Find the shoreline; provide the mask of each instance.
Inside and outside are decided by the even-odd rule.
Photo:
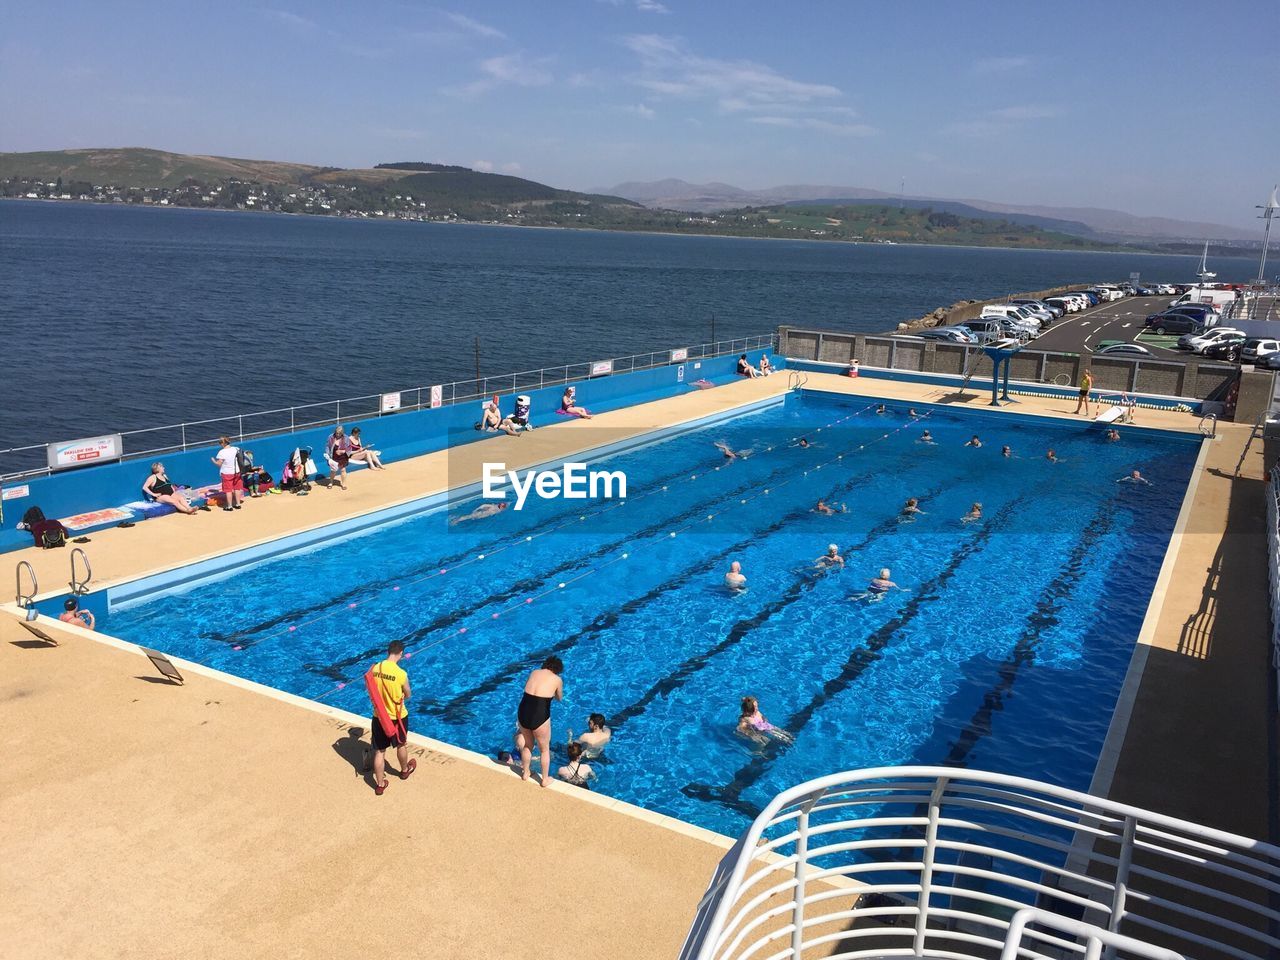
[[[685,233],[666,230],[622,229],[561,225],[502,223],[497,221],[417,220],[392,217],[352,216],[348,215],[295,213],[284,211],[128,203],[20,197],[0,197],[0,202],[17,202],[94,207],[280,216],[310,220],[416,224],[538,230],[568,231],[572,232],[673,237],[804,243],[856,247],[905,247],[937,249],[997,250],[1023,252],[1088,254],[1101,255],[1128,255],[1175,258],[1194,257],[1193,253],[1174,253],[1135,248],[1096,249],[939,243],[908,240],[877,242],[873,240],[839,240],[805,237],[748,236],[709,232]],[[1224,255],[1220,259],[1248,261],[1248,255],[1233,253]]]

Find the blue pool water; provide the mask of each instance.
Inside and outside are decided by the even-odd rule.
[[[1198,448],[1192,440],[1126,431],[1121,443],[1106,443],[1097,427],[933,409],[922,422],[896,404],[879,416],[865,401],[792,395],[779,404],[608,458],[600,464],[628,474],[629,500],[599,503],[533,500],[523,510],[451,527],[447,519],[473,509],[468,501],[116,608],[99,629],[253,680],[366,715],[362,673],[392,638],[406,641],[414,693],[411,729],[485,754],[507,747],[527,671],[553,651],[565,660],[566,701],[553,712],[553,742],[560,743],[595,710],[609,716],[615,737],[598,767],[600,792],[733,835],[780,789],[838,770],[901,763],[945,763],[1011,772],[1081,789],[1088,785]],[[741,696],[755,694],[769,720],[794,734],[795,743],[752,744],[733,734]],[[904,589],[875,604],[850,600],[885,565]],[[812,564],[833,541],[848,560],[844,571],[818,575]],[[733,597],[720,584],[730,561],[741,561],[750,589]],[[726,465],[711,443],[719,438],[754,455]],[[919,496],[925,516],[898,521],[906,497]],[[832,518],[811,511],[820,496],[849,508]],[[1114,482],[1135,467],[1153,482],[1148,488]],[[984,520],[967,526],[958,520],[975,500],[983,503]],[[985,440],[980,450],[963,446],[974,432]],[[788,442],[802,434],[814,442],[808,450]],[[938,443],[917,442],[926,426]],[[1045,460],[1051,446],[1063,462]]]

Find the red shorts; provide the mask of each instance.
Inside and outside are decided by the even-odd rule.
[[[230,475],[221,475],[221,490],[224,492],[234,492],[243,490],[243,485],[241,476],[239,473]]]

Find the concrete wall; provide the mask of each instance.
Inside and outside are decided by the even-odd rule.
[[[59,518],[140,500],[151,459],[162,460],[171,479],[177,484],[197,487],[218,482],[218,472],[211,459],[217,448],[215,444],[143,459],[126,460],[66,471],[46,476],[6,482],[0,538],[0,551],[30,545],[30,535],[13,529],[30,506],[38,505],[46,516]],[[381,451],[385,461],[394,461],[493,436],[472,429],[480,416],[482,400],[473,400],[435,409],[417,410],[342,421],[348,432],[358,426],[367,445]],[[704,379],[726,382],[735,378],[737,355],[728,355],[575,382],[579,404],[595,412],[633,405],[685,392],[693,381]],[[255,459],[278,481],[284,464],[296,446],[309,446],[315,449],[321,472],[327,472],[321,452],[334,427],[332,423],[301,430],[236,442],[254,453]],[[563,420],[557,413],[564,387],[563,383],[539,390],[520,390],[531,397],[531,418],[535,426],[547,426]],[[513,395],[500,397],[504,413],[513,409]],[[767,350],[747,351],[753,364]]]
[[[1211,363],[1190,356],[1185,362],[1102,357],[1024,349],[1011,360],[1010,378],[1029,382],[1077,384],[1084,366],[1091,368],[1096,389],[1202,400],[1224,391],[1238,377],[1238,368],[1231,364]],[[787,358],[845,364],[856,358],[864,366],[931,374],[961,375],[974,357],[983,359],[976,373],[991,372],[982,348],[903,337],[779,328],[779,353]]]

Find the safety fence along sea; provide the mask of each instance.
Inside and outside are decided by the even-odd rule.
[[[124,431],[103,430],[105,434],[120,436],[120,455],[111,459],[137,459],[212,445],[223,435],[242,441],[352,420],[447,406],[497,394],[510,394],[584,380],[762,349],[776,350],[776,336],[768,334],[620,357],[575,363],[339,399]],[[52,441],[0,449],[0,481],[48,475],[47,453]]]

